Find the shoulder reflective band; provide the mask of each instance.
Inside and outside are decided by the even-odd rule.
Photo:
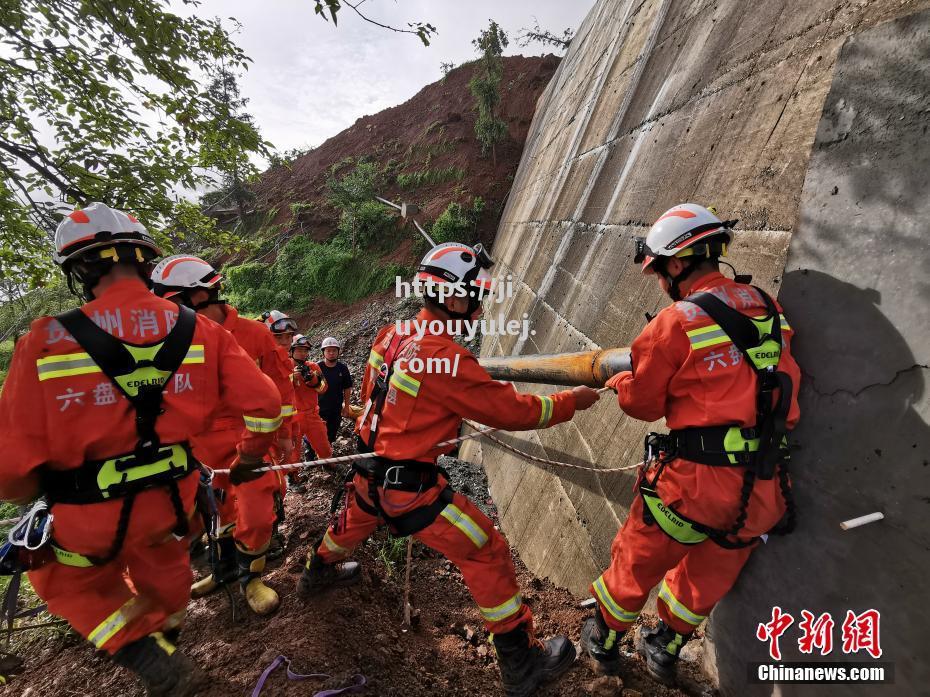
[[[376,372],[380,370],[381,366],[384,362],[384,357],[373,348],[372,348],[369,356],[368,363]]]
[[[724,344],[731,343],[730,338],[717,323],[690,330],[686,332],[693,350]],[[763,315],[750,318],[757,327],[761,336],[770,331],[772,319]],[[784,315],[780,315],[781,330],[790,330]]]
[[[192,465],[185,448],[180,443],[159,449],[158,459],[150,464],[135,464],[136,456],[132,454],[107,460],[101,465],[97,477],[97,484],[104,499],[111,497],[111,488],[147,479],[168,473],[180,473],[189,471]]]
[[[541,407],[540,417],[538,423],[538,427],[542,427],[547,426],[552,417],[553,409],[553,399],[547,396],[539,396]]]
[[[695,530],[692,523],[684,519],[664,504],[654,490],[641,484],[640,492],[648,509],[661,529],[673,539],[681,544],[692,545],[702,542],[708,538],[707,534]]]
[[[284,418],[292,416],[296,413],[296,409],[293,405],[285,404],[281,406],[281,412],[280,417]]]
[[[73,353],[46,357],[36,360],[38,377],[40,381],[58,378],[104,372],[85,351]],[[181,364],[204,364],[204,345],[191,345],[187,354]],[[126,346],[135,357],[136,351],[153,348],[157,351],[161,344],[154,346],[143,348]]]
[[[390,379],[390,384],[400,391],[404,392],[413,397],[417,397],[421,384],[421,382],[411,377],[399,368],[395,368]]]

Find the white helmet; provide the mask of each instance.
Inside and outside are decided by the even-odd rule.
[[[97,251],[89,259],[110,259],[114,261],[121,260],[116,245],[129,245],[135,249],[135,259],[140,262],[150,260],[161,255],[161,251],[153,238],[135,217],[122,211],[113,209],[102,203],[93,203],[83,209],[76,210],[65,216],[56,229],[54,241],[55,247],[53,258],[56,263],[64,267],[77,258],[83,257],[92,250]]]
[[[277,310],[271,310],[264,319],[264,323],[273,334],[297,333],[297,322],[287,315]]]
[[[635,238],[636,248],[635,263],[641,263],[643,272],[650,273],[656,270],[653,264],[658,257],[685,257],[698,255],[707,257],[726,256],[727,246],[733,237],[730,231],[737,221],[723,221],[713,212],[707,208],[693,203],[685,203],[674,207],[665,212],[650,229],[645,238]]]
[[[222,275],[211,265],[198,257],[186,255],[174,255],[161,260],[152,271],[151,278],[155,294],[165,298],[170,298],[189,290],[200,289],[211,290],[217,287],[223,279]]]
[[[292,339],[290,348],[291,352],[298,348],[304,348],[311,349],[311,344],[310,339],[304,335],[297,333]]]
[[[450,242],[433,247],[423,258],[415,276],[415,284],[431,281],[438,283],[480,287],[486,291],[491,289],[492,281],[488,270],[493,266],[493,262],[480,243],[472,247],[462,243]],[[470,318],[481,303],[480,292],[468,287],[469,310],[464,313],[448,313],[454,317]],[[426,290],[425,297],[438,300]]]
[[[321,349],[324,349],[332,347],[339,349],[341,351],[343,347],[341,343],[334,337],[329,336],[323,339],[321,345]]]

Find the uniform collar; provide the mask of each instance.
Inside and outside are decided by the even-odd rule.
[[[226,313],[225,318],[221,326],[228,330],[230,330],[236,323],[238,319],[238,312],[236,308],[230,305],[225,305]]]
[[[116,281],[109,285],[95,300],[99,300],[110,297],[114,295],[134,292],[136,293],[141,292],[148,293],[150,292],[144,281],[140,278],[125,278]]]
[[[452,334],[449,330],[449,323],[457,320],[444,319],[429,309],[424,306],[417,315],[416,320],[421,327],[426,327],[426,335],[443,337],[452,339]],[[440,322],[443,327],[443,331],[436,333],[432,331],[432,326],[436,322]]]
[[[683,295],[683,299],[695,293],[715,288],[726,283],[729,279],[718,271],[711,271],[696,278],[691,285]]]

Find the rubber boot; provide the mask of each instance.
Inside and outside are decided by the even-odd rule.
[[[230,534],[216,539],[215,555],[210,551],[209,558],[211,570],[211,574],[194,583],[191,588],[191,598],[199,598],[214,592],[222,585],[236,579],[239,573],[236,561],[236,550],[234,540]]]
[[[581,631],[581,645],[585,652],[593,660],[595,671],[605,675],[619,675],[620,669],[619,640],[625,632],[618,632],[609,628],[604,619],[599,607],[596,607],[595,616],[584,621]]]
[[[199,688],[205,687],[208,679],[204,672],[159,633],[155,633],[122,647],[113,656],[113,661],[135,673],[141,680],[149,697],[193,697],[198,694]]]
[[[557,636],[541,642],[522,625],[509,633],[493,635],[493,644],[496,650],[504,692],[507,697],[528,697],[534,694],[540,685],[557,677],[566,671],[574,662],[576,654],[573,644],[564,636]]]
[[[272,589],[264,584],[261,579],[261,575],[265,568],[266,558],[265,553],[257,554],[247,553],[237,548],[237,556],[240,578],[240,586],[250,608],[257,614],[261,616],[270,614],[278,608],[280,601],[278,594]]]
[[[646,661],[647,672],[658,681],[666,685],[671,685],[675,683],[677,664],[682,648],[692,636],[692,633],[682,635],[661,621],[655,629],[650,629],[641,627],[637,636],[636,645],[637,650]]]
[[[312,596],[330,588],[351,585],[357,582],[360,577],[360,566],[358,562],[350,561],[339,562],[332,564],[327,564],[313,551],[305,566],[297,585],[297,592],[302,596]]]

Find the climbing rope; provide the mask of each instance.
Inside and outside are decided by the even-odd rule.
[[[525,452],[505,443],[491,434],[505,429],[482,426],[466,419],[464,423],[475,430],[475,432],[436,444],[433,448],[442,448],[480,437],[486,437],[501,447],[510,451],[526,459],[551,466],[597,473],[607,473],[624,471],[636,469],[641,466],[642,462],[632,465],[614,468],[602,468],[586,466],[538,457]],[[328,458],[319,460],[277,465],[272,465],[254,470],[255,472],[284,471],[314,466],[321,466],[346,463],[373,457],[369,452]],[[230,469],[216,469],[215,473],[229,473]],[[605,387],[597,390],[599,394],[612,390]]]

